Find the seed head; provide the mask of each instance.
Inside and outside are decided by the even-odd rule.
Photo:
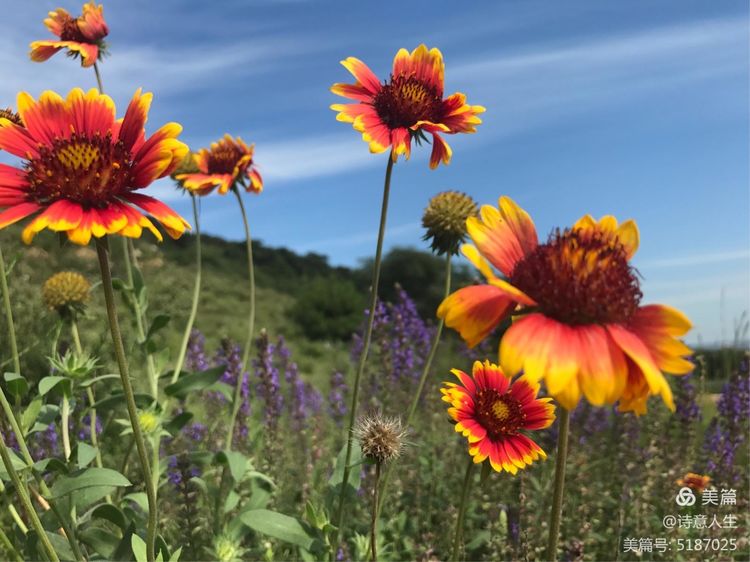
[[[43,300],[45,304],[49,309],[58,311],[61,314],[73,311],[82,311],[89,298],[91,285],[84,276],[76,272],[64,271],[55,274],[45,281],[42,291]]]
[[[197,173],[200,171],[196,163],[195,158],[195,153],[191,152],[188,152],[178,166],[171,175],[170,177],[177,182],[182,186],[182,182],[180,180],[176,180],[176,176],[183,174],[188,174]]]
[[[423,238],[426,241],[431,240],[431,249],[439,255],[449,253],[454,254],[458,253],[459,246],[464,242],[467,234],[466,220],[471,216],[475,216],[479,209],[471,197],[463,193],[455,191],[446,191],[438,194],[431,199],[423,214],[422,225],[427,230]]]
[[[359,441],[363,456],[381,464],[387,463],[400,455],[404,446],[403,440],[407,432],[403,427],[399,418],[385,417],[379,414],[365,416],[359,419],[353,430],[354,437]]]

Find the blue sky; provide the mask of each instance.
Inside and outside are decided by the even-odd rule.
[[[732,339],[733,321],[750,308],[750,201],[748,189],[748,10],[746,1],[505,1],[460,8],[454,3],[425,2],[379,3],[333,2],[137,0],[105,3],[111,55],[102,65],[103,84],[122,110],[137,86],[154,92],[150,126],[176,120],[184,125],[183,139],[196,149],[229,132],[256,144],[256,158],[267,183],[265,192],[249,201],[253,235],[268,244],[328,255],[332,263],[352,265],[373,253],[386,155],[372,155],[350,126],[337,122],[328,105],[340,101],[327,90],[332,83],[351,78],[337,62],[348,56],[359,56],[382,78],[387,77],[395,51],[422,43],[440,48],[446,60],[446,92],[465,91],[469,102],[487,107],[477,134],[448,137],[455,154],[451,165],[430,172],[425,148],[395,166],[386,245],[422,246],[420,216],[429,196],[444,189],[464,190],[481,203],[495,203],[500,194],[510,195],[531,213],[543,238],[553,227],[569,225],[584,213],[636,219],[641,231],[642,246],[634,262],[644,278],[645,302],[665,302],[685,310],[696,325],[688,340],[710,343]],[[13,1],[4,10],[4,32],[0,39],[0,105],[14,104],[16,92],[95,86],[94,75],[60,54],[42,65],[28,61],[27,43],[49,36],[41,22],[47,11],[60,5],[78,14],[82,2]],[[242,228],[233,199],[216,196],[204,199],[202,225],[208,233],[241,240]],[[164,182],[152,189],[188,217],[189,203]]]

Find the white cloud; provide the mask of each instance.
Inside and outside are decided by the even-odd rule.
[[[743,261],[747,262],[750,257],[750,250],[746,249],[741,249],[707,254],[697,254],[686,256],[663,258],[658,258],[635,263],[640,270],[683,267],[734,261]]]
[[[652,93],[656,91],[715,79],[720,75],[745,73],[747,65],[747,21],[743,18],[705,21],[638,31],[616,36],[585,38],[494,53],[478,57],[451,67],[447,72],[447,78],[471,94],[470,101],[494,107],[485,117],[487,127],[504,136],[568,116],[621,104],[623,100]]]

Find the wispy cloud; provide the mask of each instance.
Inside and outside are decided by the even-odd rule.
[[[356,233],[348,234],[324,239],[320,239],[294,246],[295,250],[306,251],[315,250],[323,252],[329,252],[331,248],[354,247],[376,242],[377,237],[375,231],[362,231]],[[417,233],[421,227],[420,222],[410,222],[388,228],[388,240],[391,241]]]
[[[655,269],[685,267],[714,263],[737,261],[748,261],[750,258],[750,250],[746,249],[735,250],[708,254],[697,254],[685,256],[666,258],[662,258],[642,261],[635,264],[641,269]]]
[[[356,134],[348,133],[315,137],[306,137],[285,141],[259,143],[256,149],[258,161],[265,176],[277,182],[296,180],[335,175],[352,170],[376,165],[380,161],[372,157],[364,143],[357,141]]]
[[[623,100],[658,90],[699,81],[713,80],[717,75],[746,72],[748,28],[745,18],[729,18],[641,30],[616,36],[575,38],[553,44],[526,47],[488,54],[451,67],[446,77],[473,93],[471,98],[496,108],[494,114],[486,114],[487,125],[497,124],[496,133],[506,135],[562,117],[622,103]]]

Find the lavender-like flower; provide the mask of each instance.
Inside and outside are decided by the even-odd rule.
[[[80,429],[77,434],[79,441],[86,441],[90,440],[91,436],[91,432],[90,415],[86,414],[82,420]],[[101,433],[103,428],[102,425],[101,417],[97,415],[96,420],[96,426],[95,428],[97,436]]]
[[[396,302],[387,304],[379,302],[376,307],[373,329],[373,343],[371,350],[374,360],[372,364],[379,364],[375,370],[371,369],[366,383],[367,392],[373,407],[380,407],[384,395],[381,391],[383,382],[388,381],[390,390],[388,397],[397,389],[402,393],[411,391],[414,383],[419,377],[430,349],[433,332],[419,315],[413,301],[403,289],[398,286]],[[361,332],[353,336],[351,355],[354,362],[358,360],[363,348]],[[369,311],[365,311],[365,321],[369,315]]]
[[[730,485],[736,484],[742,476],[742,472],[734,464],[736,453],[745,440],[747,431],[747,421],[750,417],[750,372],[747,356],[741,362],[739,368],[724,386],[721,397],[717,405],[717,414],[711,422],[706,432],[704,444],[704,451],[706,458],[706,466],[705,473],[711,476],[715,482]]]
[[[273,434],[278,427],[278,422],[283,406],[283,397],[280,391],[279,373],[274,364],[273,359],[275,346],[270,341],[266,331],[262,330],[256,341],[256,345],[258,352],[257,358],[252,361],[257,381],[256,389],[258,395],[264,403],[264,419],[266,428]]]
[[[330,381],[330,388],[328,396],[328,413],[337,425],[340,425],[348,412],[347,403],[348,387],[345,381],[344,375],[339,371],[335,371],[332,375]]]
[[[240,396],[241,400],[238,422],[236,426],[236,438],[244,438],[248,435],[248,430],[246,422],[250,415],[251,410],[250,403],[250,383],[248,373],[240,373],[242,366],[241,353],[240,346],[227,339],[223,339],[214,359],[215,366],[224,366],[225,370],[219,380],[234,388],[238,384],[242,385]],[[217,392],[214,396],[215,399],[222,403],[227,401],[223,394]]]
[[[697,391],[695,387],[692,383],[692,375],[684,375],[686,376],[676,377],[675,386],[675,403],[676,407],[675,416],[677,421],[684,427],[688,427],[692,424],[700,421],[702,417],[700,407],[697,402]]]
[[[201,332],[196,329],[192,329],[188,342],[185,363],[186,368],[191,371],[203,371],[209,369],[209,364],[205,354],[205,338]]]

